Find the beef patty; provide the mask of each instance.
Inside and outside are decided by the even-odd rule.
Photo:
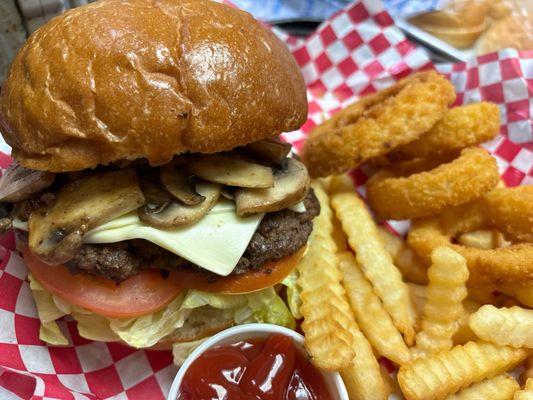
[[[85,244],[74,258],[66,264],[73,274],[81,272],[105,277],[119,282],[138,273],[140,269],[150,267],[165,270],[184,268],[197,270],[202,273],[210,274],[209,272],[198,267],[185,259],[150,242],[141,239],[108,244]],[[243,255],[238,262],[232,274],[241,274],[252,269],[257,269],[269,261],[275,261],[292,254],[305,245],[312,230],[312,219],[319,214],[320,206],[316,197],[311,189],[304,201],[306,212],[300,213],[286,209],[281,211],[266,214],[259,225]]]

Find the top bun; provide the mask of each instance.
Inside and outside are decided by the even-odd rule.
[[[165,164],[176,154],[187,152],[214,153],[299,128],[306,121],[307,109],[305,86],[297,64],[284,44],[247,13],[207,0],[102,0],[71,10],[53,19],[34,33],[16,56],[4,85],[0,100],[0,128],[5,139],[13,148],[13,156],[28,168],[58,172],[79,170],[117,161],[145,158],[153,165]]]

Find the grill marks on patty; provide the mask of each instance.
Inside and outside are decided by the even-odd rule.
[[[184,268],[191,269],[196,269],[201,273],[209,273],[179,256],[164,249],[150,242],[142,240],[131,240],[129,241],[107,244],[84,244],[77,255],[71,260],[67,264],[72,273],[85,273],[102,276],[117,281],[121,281],[138,273],[140,269],[150,267],[165,270]],[[241,274],[253,269],[257,269],[270,261],[275,261],[292,254],[305,245],[312,230],[312,219],[319,214],[320,208],[318,201],[311,189],[304,201],[306,209],[305,213],[299,213],[286,209],[276,212],[266,214],[234,270],[231,274]]]

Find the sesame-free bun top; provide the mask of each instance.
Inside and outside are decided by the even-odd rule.
[[[209,153],[222,151],[296,129],[305,122],[308,113],[305,86],[297,64],[284,44],[248,14],[225,5],[205,0],[102,0],[71,10],[55,18],[32,34],[15,59],[3,86],[0,101],[0,129],[6,141],[13,147],[13,156],[28,168],[58,172],[79,170],[117,161],[146,158],[154,165],[166,163],[176,154],[187,152]]]

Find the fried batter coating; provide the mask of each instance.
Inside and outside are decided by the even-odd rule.
[[[458,158],[426,171],[410,173],[410,169],[403,166],[394,166],[380,171],[367,181],[367,191],[369,203],[379,219],[390,219],[397,220],[430,216],[437,214],[449,206],[454,206],[468,202],[479,197],[496,186],[499,180],[499,176],[496,161],[488,152],[480,148],[468,148],[463,150]],[[427,163],[432,164],[433,160]]]
[[[499,108],[495,103],[482,102],[453,108],[446,112],[443,118],[433,126],[431,130],[418,139],[410,143],[400,146],[391,152],[387,157],[391,161],[397,162],[419,157],[423,158],[432,157],[449,153],[491,140],[498,134],[500,126],[500,119]]]
[[[451,83],[433,70],[412,75],[388,88],[362,98],[360,101],[339,112],[330,119],[314,129],[307,140],[303,150],[303,159],[313,177],[318,177],[341,173],[358,166],[366,160],[386,154],[398,146],[413,141],[429,130],[445,113],[449,106],[455,99],[455,92]]]
[[[418,255],[428,261],[433,249],[440,246],[450,246],[466,258],[471,277],[469,283],[474,285],[488,281],[498,288],[503,288],[508,285],[517,285],[522,288],[533,287],[533,243],[517,243],[505,248],[483,249],[468,247],[453,243],[453,241],[460,233],[467,232],[481,228],[499,228],[491,219],[491,210],[487,208],[486,198],[482,197],[469,203],[447,209],[441,214],[437,216],[415,220],[408,235],[408,243]],[[507,188],[502,190],[510,191],[514,189]]]
[[[487,205],[485,206],[491,210],[488,215],[491,220],[493,225],[498,226],[507,238],[513,240],[521,242],[533,242],[533,186],[521,186],[519,187],[496,189],[487,194],[485,198]]]

